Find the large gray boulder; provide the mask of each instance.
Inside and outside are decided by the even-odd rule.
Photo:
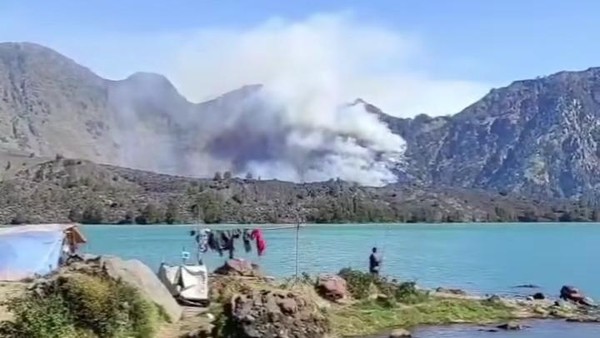
[[[162,307],[169,318],[170,322],[176,322],[182,317],[182,307],[178,304],[169,291],[150,268],[138,260],[123,260],[117,257],[111,256],[103,256],[101,259],[101,264],[109,276],[115,279],[119,279],[137,289],[146,297]]]

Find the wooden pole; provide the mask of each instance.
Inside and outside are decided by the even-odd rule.
[[[299,219],[297,225],[296,230],[296,234],[295,253],[295,276],[296,282],[298,281],[299,267],[299,234],[300,224]]]

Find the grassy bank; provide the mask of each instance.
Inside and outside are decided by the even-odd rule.
[[[460,299],[441,299],[432,297],[418,304],[407,305],[403,304],[388,305],[375,301],[366,301],[347,306],[337,308],[330,311],[333,331],[340,336],[346,336],[372,334],[393,328],[409,328],[424,325],[440,325],[456,323],[486,323],[502,321],[512,317],[512,310],[500,304],[483,301]]]
[[[418,289],[414,283],[393,281],[350,269],[344,269],[339,273],[347,282],[349,291],[355,301],[347,305],[335,306],[329,311],[333,330],[338,336],[369,334],[377,333],[389,328],[409,328],[422,325],[438,325],[454,323],[481,323],[496,322],[512,318],[512,310],[501,302],[497,302],[459,297],[446,298],[431,295],[429,291]]]

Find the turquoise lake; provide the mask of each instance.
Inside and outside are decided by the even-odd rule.
[[[523,284],[537,284],[542,292],[555,296],[564,284],[575,285],[592,298],[600,299],[600,276],[597,259],[600,255],[600,226],[596,224],[539,224],[527,224],[359,225],[314,225],[302,227],[299,232],[298,249],[299,270],[314,274],[337,271],[345,267],[366,269],[371,247],[378,246],[384,257],[382,273],[403,280],[412,280],[425,287],[441,286],[464,289],[474,293],[526,295],[536,291],[514,287]],[[182,249],[194,252],[195,243],[189,233],[193,226],[99,226],[91,225],[82,227],[90,242],[85,247],[86,252],[118,255],[122,257],[139,259],[155,270],[162,260],[176,264],[180,262]],[[286,277],[294,275],[296,258],[296,229],[265,230],[268,247],[265,256],[258,258],[255,251],[245,254],[241,243],[236,247],[238,256],[251,259],[263,267],[267,274],[277,277]],[[567,337],[600,337],[600,325],[579,325],[554,322],[535,326],[531,329],[516,333],[478,333],[472,328],[455,328],[427,330],[419,333],[419,337],[477,337],[481,336],[542,338]],[[225,259],[214,252],[203,257],[211,269],[221,264]],[[219,226],[212,229],[230,227]]]

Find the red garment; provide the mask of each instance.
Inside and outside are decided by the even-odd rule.
[[[254,229],[251,234],[251,238],[256,240],[257,251],[259,256],[263,255],[266,249],[267,243],[266,245],[266,241],[264,238],[263,233],[261,229]]]

